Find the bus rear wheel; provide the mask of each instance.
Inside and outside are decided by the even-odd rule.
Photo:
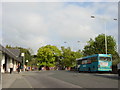
[[[89,66],[88,72],[91,73],[91,70]]]

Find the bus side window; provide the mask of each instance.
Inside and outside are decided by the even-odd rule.
[[[82,61],[80,59],[77,64],[80,65],[78,64],[82,64]]]
[[[97,57],[92,57],[91,60],[93,62],[97,62]]]
[[[92,58],[88,58],[87,61],[88,65],[89,63],[90,65]]]
[[[87,63],[90,64],[91,62],[91,60],[87,60]]]
[[[83,59],[82,64],[85,64]]]
[[[85,60],[85,64],[87,64],[87,60]]]

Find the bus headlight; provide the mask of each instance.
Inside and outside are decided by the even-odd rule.
[[[100,68],[100,65],[98,65],[98,68]]]

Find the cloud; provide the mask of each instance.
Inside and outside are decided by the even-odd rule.
[[[2,0],[2,2],[118,2],[120,0],[88,0],[90,1],[86,0],[43,0],[45,1],[41,0]]]
[[[95,34],[94,30],[91,30],[91,27],[88,20],[90,20],[90,15],[91,15],[89,11],[88,13],[89,9],[88,11],[87,9],[74,6],[70,5],[71,6],[68,6],[62,10],[56,11],[54,15],[54,13],[50,16],[48,16],[52,19],[49,21],[56,22],[54,26],[53,26],[56,33],[60,36],[65,39],[66,38],[71,39],[82,38],[84,39],[89,37],[91,33],[93,35]],[[90,33],[88,36],[88,32]],[[55,15],[54,16],[54,17],[51,16]],[[59,27],[61,28],[58,28]],[[87,35],[84,35],[85,34]]]
[[[116,3],[85,3],[81,4],[75,3],[48,3],[40,2],[42,3],[26,3],[28,2],[22,3],[17,3],[13,2],[15,3],[3,3],[3,35],[4,45],[9,44],[15,46],[19,46],[28,47],[32,48],[35,52],[42,45],[50,44],[59,46],[70,46],[74,49],[82,49],[85,44],[89,39],[89,38],[93,38],[97,36],[97,35],[105,32],[104,24],[102,20],[98,18],[97,17],[99,17],[103,15],[104,17],[109,19],[112,17],[116,17],[117,15],[117,8]],[[108,23],[107,21],[107,29],[109,29],[108,35],[109,34],[110,34],[116,37],[118,36],[116,36],[117,28],[116,30],[117,23],[111,21]],[[96,15],[95,19],[91,19],[91,15]],[[77,42],[78,40],[82,42],[80,46]],[[64,41],[67,41],[67,44],[64,44]],[[109,13],[114,12],[111,14]]]

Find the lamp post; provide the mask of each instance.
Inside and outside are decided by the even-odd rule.
[[[26,63],[28,63],[28,60],[26,60]],[[26,64],[27,65],[27,64]]]
[[[65,40],[64,44],[68,43],[66,42]]]
[[[27,67],[28,61],[27,59],[26,62],[26,69],[28,72],[28,65]]]
[[[79,42],[80,43],[82,42],[78,41],[77,42],[79,46]],[[77,49],[80,50],[80,48]]]
[[[23,71],[25,71],[24,64],[25,66],[25,54],[23,53],[21,53],[21,55],[23,58]]]
[[[80,44],[86,45],[87,43],[79,41],[77,41],[78,45],[82,45]],[[79,47],[79,50],[82,50],[82,48],[80,49]]]
[[[106,30],[106,19],[105,18],[101,18],[104,22],[105,34],[105,51],[107,55],[107,43]],[[95,16],[91,16],[91,18],[95,18]],[[112,20],[116,20],[118,19],[114,19]]]
[[[72,51],[73,47],[71,45],[70,47],[70,42],[66,42],[67,41],[63,42],[67,45],[65,45],[67,49],[71,49]]]

